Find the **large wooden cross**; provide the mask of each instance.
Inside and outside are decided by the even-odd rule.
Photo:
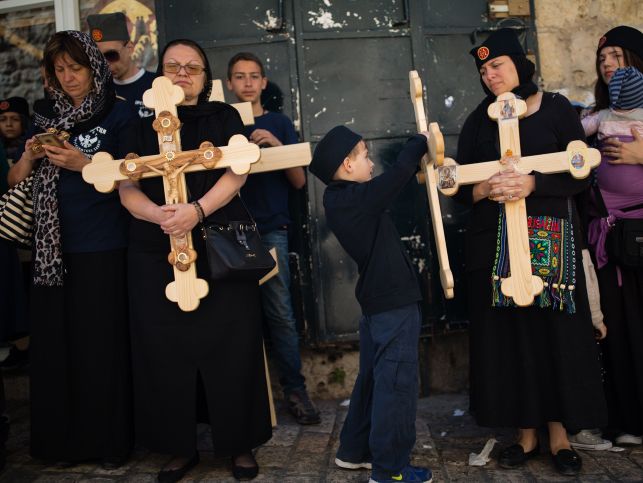
[[[259,148],[248,142],[245,137],[237,135],[230,138],[228,146],[216,147],[205,141],[197,150],[181,151],[180,126],[176,106],[184,100],[184,91],[165,77],[159,77],[153,81],[152,88],[144,92],[143,101],[146,106],[155,110],[156,116],[153,126],[158,134],[160,155],[139,157],[135,154],[128,154],[124,160],[114,161],[109,153],[101,152],[94,154],[91,163],[83,167],[83,177],[86,182],[93,184],[99,192],[111,192],[118,181],[127,179],[138,180],[142,178],[162,176],[167,204],[184,203],[188,201],[187,190],[184,173],[201,170],[230,167],[233,172],[240,175],[248,172],[251,164],[259,159]],[[197,256],[192,244],[191,233],[178,237],[170,236],[171,251],[167,259],[173,267],[174,280],[166,286],[166,296],[184,311],[195,310],[204,296],[208,294],[208,285],[206,281],[197,277],[194,263]]]
[[[256,173],[309,165],[311,158],[310,144],[306,143],[261,149],[241,135],[231,137],[227,146],[215,147],[210,143],[202,143],[198,150],[181,151],[180,138],[180,122],[176,116],[176,107],[184,98],[183,90],[164,77],[156,78],[151,89],[145,92],[143,99],[146,106],[155,109],[157,117],[152,126],[158,133],[160,155],[139,157],[130,153],[124,160],[114,160],[109,153],[101,152],[94,154],[91,163],[83,168],[83,178],[101,192],[109,192],[116,188],[117,181],[162,176],[167,204],[187,202],[187,194],[184,173],[209,169],[229,168],[237,174]],[[173,267],[175,280],[166,286],[166,296],[184,311],[196,310],[200,300],[208,294],[208,285],[205,280],[197,278],[194,264],[197,254],[193,247],[190,233],[183,237],[170,237],[171,251],[167,259]]]
[[[420,179],[425,182],[432,220],[432,224],[440,271],[440,278],[445,297],[451,300],[454,296],[454,281],[449,262],[435,175],[436,167],[442,165],[444,161],[444,140],[436,122],[430,123],[428,127],[423,102],[423,87],[417,71],[409,71],[410,93],[415,115],[418,132],[429,131],[429,153],[421,159],[421,168],[423,175]]]
[[[493,175],[511,167],[520,173],[527,174],[536,171],[547,174],[569,172],[576,180],[588,177],[591,170],[599,165],[601,156],[598,150],[588,147],[581,141],[573,141],[568,144],[566,151],[533,156],[521,157],[518,122],[526,113],[526,103],[511,93],[504,93],[488,109],[488,115],[498,123],[502,159],[498,160],[461,166],[452,159],[444,157],[444,162],[431,173],[438,188],[444,195],[453,196],[458,190],[459,186],[483,182]],[[509,250],[510,276],[502,281],[501,288],[504,295],[512,297],[517,306],[530,306],[535,298],[543,289],[542,279],[532,275],[525,201],[523,199],[505,202],[507,230],[507,242]]]

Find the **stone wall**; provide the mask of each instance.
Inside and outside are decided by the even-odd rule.
[[[540,70],[544,89],[552,91],[560,91],[572,100],[587,105],[593,103],[593,87],[596,80],[595,61],[595,54],[599,38],[613,27],[624,24],[632,26],[643,30],[643,9],[639,0],[577,0],[571,1],[549,0],[535,0],[535,18],[539,48]]]

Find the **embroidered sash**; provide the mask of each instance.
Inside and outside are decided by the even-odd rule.
[[[541,277],[544,283],[544,291],[535,298],[533,304],[541,308],[549,308],[570,313],[575,313],[574,293],[576,281],[576,269],[574,235],[571,220],[571,202],[568,202],[570,214],[569,220],[547,216],[528,216],[528,227],[532,274]],[[496,252],[492,276],[493,295],[492,306],[499,307],[516,307],[513,299],[504,295],[500,288],[502,280],[509,276],[510,268],[507,238],[507,230],[504,206],[500,205]]]

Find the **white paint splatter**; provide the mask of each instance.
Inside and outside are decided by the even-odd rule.
[[[454,102],[454,97],[452,96],[446,96],[444,100],[445,107],[450,108],[453,106]]]
[[[323,0],[324,4],[328,7],[331,7],[332,5],[330,1],[331,0]]]
[[[315,119],[316,118],[318,118],[321,114],[326,112],[327,110],[325,106],[323,109],[314,114]]]
[[[279,24],[279,18],[273,15],[272,11],[270,9],[266,11],[266,17],[265,22],[261,23],[253,19],[253,23],[258,27],[265,30],[277,28]]]
[[[313,25],[320,25],[323,29],[338,28],[345,26],[347,22],[335,22],[332,17],[332,13],[324,10],[321,7],[318,12],[310,11],[308,13],[310,16],[308,20]]]
[[[314,97],[311,97],[310,99],[310,103],[314,103]]]

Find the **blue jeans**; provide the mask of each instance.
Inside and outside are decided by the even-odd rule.
[[[340,442],[337,457],[343,461],[356,462],[373,461],[373,479],[386,479],[397,473],[409,463],[412,449],[415,443],[415,426],[418,392],[418,343],[421,320],[419,304],[412,304],[369,316],[363,316],[360,321],[360,369],[351,397],[349,410],[340,435]]]
[[[277,275],[261,286],[262,305],[265,319],[271,335],[274,359],[276,363],[281,385],[286,396],[296,390],[305,390],[305,379],[301,373],[301,361],[299,349],[299,343],[293,311],[290,290],[290,275],[288,259],[288,232],[284,229],[278,229],[262,235],[262,241],[267,250],[276,247],[279,271]]]

